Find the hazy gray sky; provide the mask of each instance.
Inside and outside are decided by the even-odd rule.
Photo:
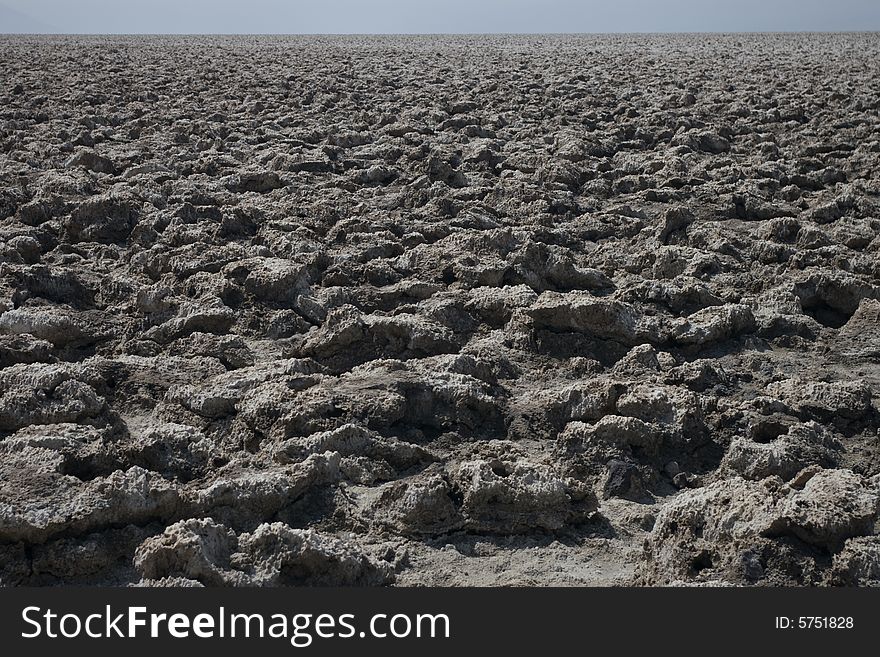
[[[381,0],[0,0],[0,32],[141,33],[328,33],[579,32],[760,31],[880,31],[880,0]]]

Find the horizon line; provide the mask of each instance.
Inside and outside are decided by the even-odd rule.
[[[823,35],[844,34],[880,34],[879,29],[825,30],[751,30],[745,31],[703,30],[653,31],[615,31],[593,32],[586,31],[572,32],[557,31],[539,32],[65,32],[0,32],[0,36],[275,36],[279,37],[290,36],[593,36],[616,35],[760,35],[785,34],[819,34]]]

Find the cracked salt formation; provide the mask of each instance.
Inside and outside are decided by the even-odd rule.
[[[1,37],[0,118],[0,585],[248,586],[339,585],[880,585],[880,100],[875,82],[880,36],[826,35],[235,38]]]

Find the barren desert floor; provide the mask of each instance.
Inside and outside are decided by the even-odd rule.
[[[880,563],[880,34],[458,37],[0,37],[0,583],[4,585],[682,585],[879,585]]]

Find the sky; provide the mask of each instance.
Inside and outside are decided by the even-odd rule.
[[[22,32],[75,33],[276,33],[287,34],[340,33],[419,33],[680,32],[806,31],[880,31],[880,1],[876,0],[0,0],[0,33]]]

